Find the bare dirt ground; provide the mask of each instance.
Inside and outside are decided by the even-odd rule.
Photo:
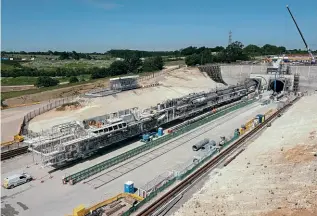
[[[44,130],[50,128],[55,125],[71,121],[81,121],[85,119],[125,109],[136,107],[143,108],[147,108],[165,100],[168,99],[180,97],[194,92],[209,91],[217,86],[222,86],[222,84],[217,84],[204,74],[200,72],[197,68],[181,68],[165,74],[143,82],[141,83],[144,85],[151,83],[159,82],[161,85],[154,87],[137,89],[123,92],[113,95],[105,97],[93,98],[81,98],[80,100],[83,106],[82,108],[75,110],[56,111],[55,109],[34,118],[29,124],[29,129],[36,131]]]
[[[218,215],[253,216],[317,216],[317,157],[313,155],[317,154],[317,137],[316,133],[317,127],[317,94],[314,95],[304,97],[277,120],[258,138],[248,146],[248,148],[226,167],[222,169],[215,175],[210,174],[210,178],[205,184],[203,188],[198,192],[175,213],[174,216]]]

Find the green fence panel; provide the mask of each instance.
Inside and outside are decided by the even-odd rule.
[[[250,104],[257,100],[250,100],[252,101],[243,102],[220,111],[214,114],[211,114],[203,119],[197,121],[191,124],[184,126],[175,132],[164,136],[158,139],[151,141],[144,145],[137,147],[122,154],[109,159],[102,162],[86,169],[70,175],[63,179],[67,182],[72,179],[74,184],[76,183],[90,177],[91,176],[124,161],[137,155],[152,148],[161,144],[178,136],[188,132],[193,129],[205,124],[222,116],[228,113]]]

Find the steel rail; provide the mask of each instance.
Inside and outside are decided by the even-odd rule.
[[[137,216],[148,216],[155,212],[157,209],[166,203],[171,199],[176,196],[187,186],[191,184],[194,180],[198,178],[205,173],[210,170],[210,168],[214,166],[235,149],[241,145],[242,144],[250,137],[255,134],[266,125],[274,119],[280,114],[288,108],[295,102],[296,102],[300,99],[298,97],[293,100],[293,101],[286,105],[271,116],[252,130],[249,133],[242,137],[234,143],[224,150],[218,155],[210,161],[204,165],[195,172],[188,177],[183,181],[162,196],[161,197],[139,213],[138,212]]]
[[[187,137],[190,135],[186,133],[184,136],[177,137],[173,140],[169,142],[166,142],[166,144],[162,144],[160,148],[156,148],[150,151],[145,153],[134,159],[133,160],[133,161],[138,160],[151,153],[155,155],[155,151],[156,152],[160,151],[163,147],[168,147],[172,146],[172,148],[165,151],[161,152],[153,158],[149,159],[151,160],[146,161],[138,166],[125,172],[118,176],[110,180],[106,181],[99,185],[93,189],[97,189],[122,176],[157,158],[173,150],[178,147],[187,143],[198,137],[223,124],[227,122],[229,117],[234,116],[236,116],[237,112],[238,112],[246,108],[247,108],[247,106],[231,112],[227,114],[216,119],[214,120],[220,120],[220,122],[219,123],[212,121],[208,123],[204,124],[204,129],[200,131],[196,128],[192,130],[190,134],[193,134],[193,137]],[[120,168],[130,164],[131,162],[132,161],[128,161],[123,164],[119,166],[109,170],[104,173],[99,174],[99,175],[89,179],[89,180],[82,182],[84,183],[88,183],[99,178],[100,177],[105,175]],[[251,104],[253,105],[248,108],[248,110],[243,111],[243,113],[247,112],[249,110],[258,106],[260,105],[258,104]],[[181,143],[177,144],[178,141],[185,138],[188,138],[183,142],[179,142]],[[176,142],[177,145],[173,146]],[[197,132],[197,134],[193,133]]]
[[[8,150],[10,151],[1,152],[1,161],[9,159],[16,156],[21,155],[25,153],[27,153],[28,149],[28,146],[23,146],[25,147],[21,147],[16,149]]]

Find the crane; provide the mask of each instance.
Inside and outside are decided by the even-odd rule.
[[[290,10],[288,5],[286,5],[287,8],[289,13],[291,16],[293,20],[300,35],[302,39],[309,54],[312,60],[311,61],[312,64],[315,64],[316,62],[315,58],[312,53],[306,42],[306,40],[305,40],[303,35],[293,15]]]

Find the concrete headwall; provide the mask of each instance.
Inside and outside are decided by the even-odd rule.
[[[267,70],[267,66],[257,65],[224,65],[219,67],[221,67],[221,69],[222,77],[225,82],[232,85],[242,81],[246,78],[250,77],[251,74],[257,74],[262,75],[266,74]],[[291,66],[291,72],[292,74],[299,73],[300,75],[300,91],[315,90],[317,89],[317,66]]]
[[[299,84],[300,82],[299,88],[300,86],[300,91],[306,91],[317,90],[317,66],[292,66],[291,68],[292,74],[297,73],[300,75],[300,79]]]

